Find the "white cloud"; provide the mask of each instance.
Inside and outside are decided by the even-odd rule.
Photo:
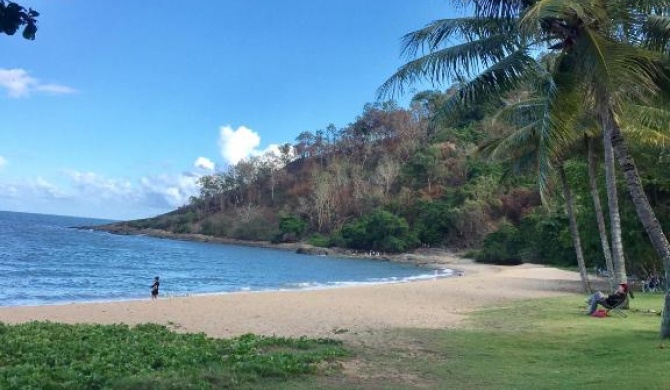
[[[50,83],[43,83],[39,80],[29,75],[27,71],[19,68],[7,69],[0,68],[0,87],[6,90],[8,96],[13,98],[26,97],[35,92],[41,92],[53,94],[68,94],[76,92],[76,90],[68,86]]]
[[[113,201],[120,204],[129,204],[141,205],[161,209],[165,212],[188,203],[190,197],[198,194],[199,188],[197,181],[201,175],[187,172],[174,175],[165,174],[152,176],[146,176],[139,179],[139,183],[133,183],[127,180],[105,178],[97,174],[89,172],[66,171],[71,179],[76,190],[76,197],[88,198],[93,197],[97,200]]]
[[[218,166],[211,159],[201,156],[194,160],[193,165],[188,172],[144,176],[136,179],[111,178],[95,172],[74,170],[63,170],[65,181],[54,181],[55,185],[41,177],[30,181],[26,180],[16,183],[3,183],[0,177],[0,196],[8,207],[18,210],[37,210],[47,213],[96,216],[114,219],[123,219],[136,218],[168,212],[189,203],[191,197],[199,195],[200,189],[198,181],[202,176],[213,172]],[[263,150],[259,150],[260,136],[252,130],[243,126],[234,129],[228,125],[220,128],[218,144],[221,154],[227,163],[234,164],[251,156],[261,156],[273,161],[277,161],[278,145],[271,145]],[[19,72],[14,86],[7,91],[17,97],[38,90],[34,83],[26,73]],[[0,155],[0,167],[7,164],[6,160]],[[52,87],[48,85],[41,85],[43,91]]]
[[[45,179],[41,177],[37,177],[33,184],[34,190],[42,197],[47,198],[51,198],[55,199],[68,197],[60,188],[55,185],[49,182]]]
[[[34,179],[27,180],[20,183],[0,183],[0,197],[14,199],[24,199],[28,198],[47,199],[63,199],[69,196],[62,190],[42,177],[39,176]]]
[[[194,167],[212,171],[215,169],[215,165],[212,161],[207,158],[203,157],[198,157],[194,163]]]
[[[134,196],[134,192],[131,183],[127,180],[109,179],[92,172],[80,172],[72,170],[64,171],[70,178],[79,195],[88,196],[94,196],[99,199],[115,199],[122,198],[130,200]]]
[[[179,175],[162,175],[150,177],[143,177],[141,180],[141,187],[139,191],[142,197],[143,204],[150,207],[166,209],[173,209],[188,203],[190,197],[198,194],[199,190],[198,182],[199,175],[188,173],[183,173]]]
[[[236,164],[241,160],[254,154],[258,153],[256,150],[260,143],[260,136],[252,130],[244,126],[241,126],[234,130],[229,126],[222,126],[220,130],[219,144],[221,155],[229,164]]]
[[[76,93],[77,90],[67,86],[56,84],[40,84],[35,87],[35,90],[42,92],[45,92],[51,94],[58,94],[56,95],[65,94],[69,94]]]
[[[68,215],[81,215],[113,219],[128,219],[143,218],[171,211],[188,203],[191,197],[199,193],[198,179],[203,175],[197,171],[147,176],[132,181],[125,179],[109,178],[97,173],[68,170],[63,172],[66,181],[55,184],[42,177],[12,183],[0,181],[0,202],[6,210],[24,211]]]

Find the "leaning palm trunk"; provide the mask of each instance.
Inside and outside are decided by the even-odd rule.
[[[596,167],[597,162],[596,162],[593,151],[593,138],[588,138],[588,153],[587,158],[590,190],[592,196],[601,243],[602,248],[608,274],[608,279],[610,286],[610,290],[614,290],[616,284],[615,281],[612,254],[607,233],[597,182]]]
[[[622,136],[620,127],[615,121],[613,112],[608,110],[605,123],[609,128],[611,136],[611,143],[622,170],[633,203],[639,219],[646,231],[655,249],[657,254],[662,260],[665,271],[666,288],[663,315],[660,333],[662,339],[670,338],[670,290],[667,282],[670,277],[670,245],[659,223],[644,191],[638,171],[625,143]]]
[[[566,209],[569,219],[569,226],[579,268],[582,285],[584,292],[589,293],[591,292],[591,288],[586,269],[576,218],[573,202],[566,175],[562,162],[558,167],[558,171],[563,189],[563,192],[566,204]]]
[[[603,123],[603,133],[606,185],[612,242],[613,277],[616,284],[621,283],[627,283],[627,279],[621,232],[621,225],[618,201],[618,194],[616,184],[616,172],[610,133],[611,131],[611,126],[607,126]],[[604,117],[603,122],[608,121]]]

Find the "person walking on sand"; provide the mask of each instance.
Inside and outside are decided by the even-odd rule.
[[[152,299],[156,299],[158,297],[160,281],[159,283],[159,278],[160,277],[156,276],[153,284],[151,287],[151,295]]]

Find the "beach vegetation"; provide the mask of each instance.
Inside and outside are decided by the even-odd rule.
[[[292,215],[288,215],[284,216],[281,216],[279,222],[279,228],[281,237],[279,237],[279,241],[297,241],[301,239],[308,226],[306,222],[300,218],[296,216]]]
[[[318,247],[326,248],[331,246],[331,240],[329,237],[319,234],[314,234],[308,239],[308,243],[313,246]]]
[[[252,384],[261,387],[269,381],[275,383],[306,374],[313,374],[346,354],[340,342],[328,339],[321,339],[266,337],[249,334],[231,339],[215,339],[202,334],[177,333],[161,325],[148,324],[131,327],[124,325],[72,325],[44,322],[30,322],[18,325],[0,324],[0,388],[9,390],[20,389],[205,389],[236,388]]]
[[[199,231],[202,234],[217,237],[226,237],[229,233],[229,229],[228,225],[225,220],[219,216],[210,216],[202,222]]]
[[[517,265],[523,263],[521,241],[519,231],[516,227],[510,224],[500,225],[496,231],[488,235],[484,240],[482,249],[475,254],[475,259],[480,262],[497,264],[502,265]]]
[[[380,209],[343,226],[341,233],[343,239],[347,246],[355,249],[380,251],[394,253],[403,252],[412,247],[416,246],[417,238],[409,228],[407,221],[403,218],[395,215],[388,211]]]

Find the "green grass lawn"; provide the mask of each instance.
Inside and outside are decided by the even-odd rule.
[[[355,374],[312,378],[305,383],[295,383],[283,388],[362,389],[396,389],[417,388],[440,389],[662,389],[670,389],[670,343],[662,348],[659,337],[660,316],[649,311],[661,312],[662,295],[640,294],[632,302],[628,317],[593,318],[584,314],[583,296],[523,301],[493,309],[482,310],[473,316],[467,329],[437,330],[419,330],[407,329],[388,332],[380,342],[353,348],[357,356],[355,363],[361,367]]]
[[[609,389],[613,387],[643,389],[670,389],[670,351],[661,347],[659,336],[660,317],[649,310],[661,311],[662,295],[639,295],[632,303],[628,317],[593,318],[584,314],[582,297],[578,297],[520,302],[509,307],[482,311],[473,318],[473,329],[432,333],[437,349],[444,352],[445,361],[435,363],[425,372],[443,385],[451,384],[473,389]]]

